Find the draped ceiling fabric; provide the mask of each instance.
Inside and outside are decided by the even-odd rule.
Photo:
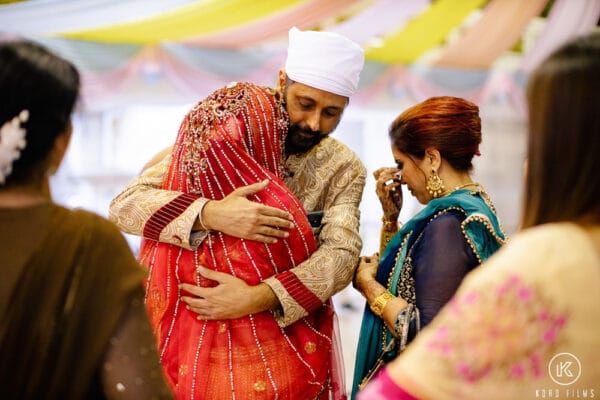
[[[544,29],[537,41],[535,48],[531,51],[524,55],[522,62],[522,69],[528,73],[532,70],[559,45],[576,37],[590,32],[596,27],[600,13],[600,1],[570,0],[557,0],[550,11],[549,17]]]
[[[38,0],[34,1],[23,1],[5,5],[0,5],[0,30],[12,33],[33,34],[50,34],[54,32],[74,31],[116,24],[137,19],[141,19],[158,15],[174,8],[196,2],[198,0],[131,0],[125,1],[103,0]]]
[[[490,67],[494,61],[513,46],[518,41],[530,20],[538,15],[543,9],[548,0],[529,0],[525,2],[521,0],[492,0],[483,11],[481,16],[475,24],[467,29],[457,41],[445,47],[435,64],[448,67],[463,67],[477,69],[484,69]]]
[[[366,57],[371,60],[387,63],[410,63],[416,61],[427,51],[443,43],[450,31],[458,26],[472,12],[480,8],[487,1],[483,0],[439,0],[434,2],[422,13],[416,16],[398,29],[383,39],[382,44],[367,50]]]
[[[197,2],[165,12],[163,14],[137,21],[122,23],[107,27],[75,32],[63,33],[63,36],[72,38],[117,43],[129,43],[152,44],[164,41],[175,41],[228,29],[283,11],[294,5],[301,4],[303,0],[271,0],[249,1],[227,0],[206,0]]]
[[[264,18],[255,20],[249,23],[240,25],[229,30],[204,35],[186,40],[185,43],[192,45],[207,47],[236,48],[242,48],[255,45],[274,37],[285,38],[290,27],[295,26],[301,29],[310,29],[320,22],[340,14],[340,10],[344,10],[360,2],[356,0],[311,0],[309,1],[301,2],[278,13],[272,14]]]
[[[524,112],[523,91],[527,76],[550,52],[568,40],[596,29],[600,12],[600,0],[223,0],[26,0],[17,2],[0,2],[0,38],[9,39],[20,36],[36,40],[74,62],[82,72],[84,105],[93,109],[114,106],[129,102],[150,102],[187,103],[195,101],[231,81],[249,81],[266,85],[274,84],[279,68],[284,66],[288,28],[328,30],[346,35],[365,48],[367,61],[353,103],[368,107],[400,100],[412,102],[436,95],[455,95],[482,102],[499,98],[510,103],[517,111]]]

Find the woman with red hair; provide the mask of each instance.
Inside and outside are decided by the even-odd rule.
[[[381,168],[375,171],[376,189],[384,211],[380,253],[369,257],[362,257],[353,284],[367,300],[360,335],[355,368],[353,394],[377,372],[379,368],[402,350],[421,327],[427,325],[454,293],[467,273],[480,264],[504,243],[505,238],[494,208],[482,186],[471,179],[472,159],[477,154],[481,138],[481,124],[477,105],[461,98],[449,97],[434,97],[407,109],[392,124],[390,129],[391,147],[397,168]],[[401,185],[406,185],[411,194],[426,207],[398,230],[398,218],[402,204]]]
[[[528,146],[521,231],[486,263],[468,276],[448,304],[402,355],[389,364],[359,395],[360,400],[473,399],[591,398],[598,396],[600,386],[600,225],[600,177],[600,117],[597,98],[600,91],[600,31],[574,39],[554,51],[529,77],[527,92],[529,112]]]

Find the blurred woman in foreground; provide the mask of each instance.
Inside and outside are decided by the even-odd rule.
[[[145,275],[116,226],[95,214],[81,210],[69,210],[53,203],[50,193],[49,175],[58,169],[67,148],[72,130],[70,117],[79,92],[79,74],[73,65],[36,44],[21,41],[0,43],[0,261],[0,399],[133,399],[172,398],[162,374],[149,322],[143,304],[143,279]]]

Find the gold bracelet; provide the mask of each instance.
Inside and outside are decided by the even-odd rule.
[[[393,296],[390,292],[386,290],[381,294],[376,297],[372,304],[370,304],[370,307],[374,314],[381,318],[383,313],[383,311],[388,302],[394,298],[396,296]]]
[[[389,231],[381,230],[380,237],[380,247],[381,245],[384,249],[385,248],[391,239],[393,237],[394,237],[397,232],[391,232]],[[381,252],[380,250],[380,254],[383,254],[382,250]]]
[[[394,233],[398,231],[398,221],[396,220],[387,220],[384,218],[382,218],[383,226],[382,224],[382,229],[385,231],[390,232],[394,232]]]

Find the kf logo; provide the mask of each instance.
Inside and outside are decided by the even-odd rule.
[[[551,359],[548,365],[548,372],[551,379],[556,383],[563,386],[570,385],[577,381],[581,374],[581,363],[575,355],[566,352],[557,354]]]
[[[573,377],[573,374],[570,369],[572,362],[570,361],[561,361],[556,364],[556,376],[558,377],[562,377],[564,376],[569,377]]]

